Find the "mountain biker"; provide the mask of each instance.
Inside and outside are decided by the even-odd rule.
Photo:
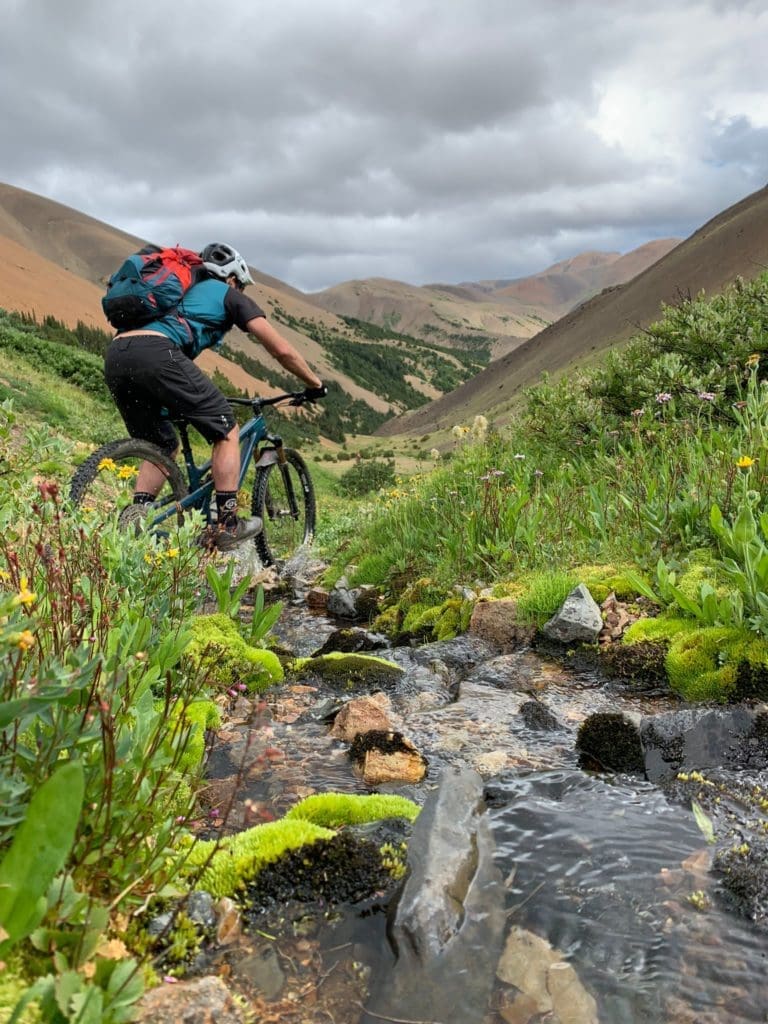
[[[212,476],[216,493],[217,523],[205,533],[204,542],[226,551],[261,532],[262,524],[258,517],[243,519],[237,516],[237,490],[240,466],[239,430],[229,402],[193,361],[202,350],[218,345],[234,324],[257,339],[280,365],[303,381],[307,400],[314,401],[325,396],[327,389],[299,352],[267,321],[265,313],[243,290],[253,282],[246,263],[235,249],[224,243],[211,243],[202,250],[202,277],[190,287],[175,310],[137,329],[118,332],[111,343],[105,358],[105,379],[130,436],[154,443],[174,458],[180,443],[169,417],[185,417],[212,445]],[[164,481],[164,473],[149,461],[140,466],[133,499],[134,505],[145,505],[153,501]]]

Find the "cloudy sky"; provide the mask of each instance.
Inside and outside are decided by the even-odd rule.
[[[260,270],[309,291],[357,277],[386,276],[418,284],[524,276],[587,249],[626,251],[655,237],[685,237],[722,209],[768,183],[768,4],[763,0],[468,0],[251,0],[231,5],[204,0],[130,4],[113,0],[0,0],[0,179],[64,203],[146,239],[197,247],[211,240],[229,240]]]

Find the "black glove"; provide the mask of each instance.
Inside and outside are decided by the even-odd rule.
[[[322,384],[318,387],[312,388],[306,388],[303,394],[304,401],[314,402],[327,396],[328,390],[324,384]]]

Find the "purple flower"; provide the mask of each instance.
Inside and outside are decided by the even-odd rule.
[[[711,402],[715,400],[716,396],[714,393],[702,391],[698,393],[699,400],[707,402]]]
[[[667,392],[660,392],[656,394],[655,399],[658,404],[665,404],[671,401],[673,397],[671,393]]]

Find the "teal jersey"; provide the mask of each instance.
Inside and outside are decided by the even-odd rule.
[[[185,294],[175,312],[146,324],[145,329],[149,331],[157,331],[165,335],[190,358],[194,359],[205,349],[219,347],[225,335],[235,325],[244,330],[250,320],[265,315],[258,305],[242,292],[215,278],[210,278],[193,285]]]

